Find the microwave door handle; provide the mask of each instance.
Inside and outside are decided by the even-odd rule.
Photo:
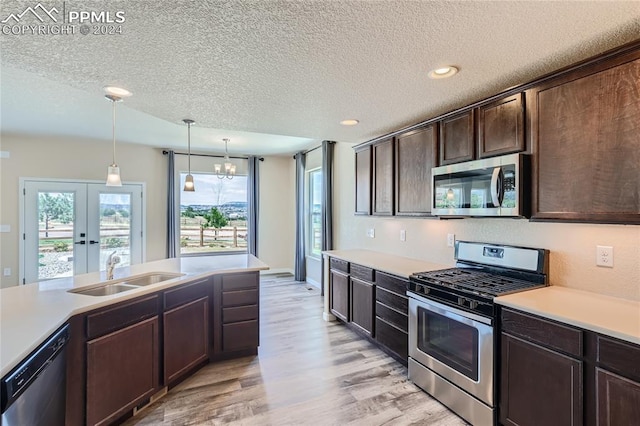
[[[491,196],[493,204],[496,208],[501,207],[501,192],[502,188],[501,179],[502,171],[500,167],[497,167],[493,169],[491,181]]]

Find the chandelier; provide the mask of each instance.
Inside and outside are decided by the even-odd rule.
[[[231,180],[235,174],[236,170],[236,165],[231,163],[228,153],[228,146],[229,138],[223,139],[225,145],[225,149],[224,164],[215,164],[214,169],[216,176],[220,179],[226,178]],[[224,166],[224,171],[222,170]]]

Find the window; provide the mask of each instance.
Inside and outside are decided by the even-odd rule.
[[[235,175],[233,179],[219,178],[215,174],[197,173],[192,171],[196,191],[192,192],[183,191],[186,173],[180,173],[180,251],[181,255],[194,254],[232,252],[247,252],[247,176]]]
[[[308,234],[307,238],[308,244],[308,255],[313,256],[320,257],[322,248],[322,223],[321,219],[322,199],[322,169],[316,169],[308,172],[308,192],[309,196],[308,203]]]

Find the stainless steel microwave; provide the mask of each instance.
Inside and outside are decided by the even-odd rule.
[[[484,216],[507,217],[527,217],[529,213],[529,205],[528,201],[529,191],[529,156],[524,154],[511,154],[502,156],[432,168],[432,214],[438,216]]]

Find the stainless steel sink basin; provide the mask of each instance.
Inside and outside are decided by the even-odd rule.
[[[94,296],[107,296],[135,289],[141,287],[166,281],[185,275],[181,273],[153,272],[110,281],[102,283],[68,291],[68,292],[78,294]]]

